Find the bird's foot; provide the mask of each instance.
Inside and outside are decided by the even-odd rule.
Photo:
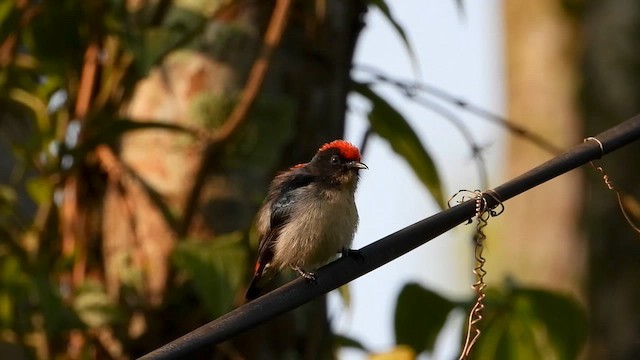
[[[343,257],[347,256],[350,257],[359,262],[363,262],[365,257],[361,254],[360,250],[351,249],[343,248],[341,251],[341,256]]]
[[[316,283],[316,277],[315,273],[306,271],[300,267],[298,266],[293,266],[292,269],[296,271],[301,276],[311,283]]]

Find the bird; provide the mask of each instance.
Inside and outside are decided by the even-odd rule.
[[[359,148],[344,140],[335,140],[322,145],[309,163],[300,164],[278,174],[271,182],[268,193],[256,217],[256,225],[259,236],[258,253],[252,280],[246,293],[246,300],[252,300],[260,295],[265,284],[278,273],[285,269],[290,268],[309,281],[315,283],[316,277],[312,271],[325,264],[339,253],[358,256],[357,251],[350,249],[359,219],[354,197],[359,179],[359,170],[369,168],[362,162]]]

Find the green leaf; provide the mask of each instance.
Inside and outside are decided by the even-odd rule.
[[[515,297],[512,302],[513,313],[509,315],[508,329],[505,333],[508,339],[507,341],[510,352],[510,359],[535,360],[549,357],[543,355],[545,348],[538,343],[537,338],[537,332],[536,323],[531,313],[530,302],[526,299]]]
[[[387,4],[384,0],[370,0],[369,3],[374,6],[378,8],[393,27],[401,38],[406,48],[410,58],[415,75],[420,73],[418,59],[413,48],[410,43],[406,34],[403,27],[396,21],[391,12]]]
[[[370,355],[368,359],[371,360],[416,360],[417,356],[416,352],[411,348],[407,346],[400,345],[395,347],[388,351],[383,353],[379,353]]]
[[[296,106],[289,97],[262,94],[256,98],[247,119],[226,144],[224,149],[223,164],[226,168],[236,168],[240,166],[248,166],[257,170],[270,171],[277,163],[283,147],[288,144],[294,135]],[[189,116],[194,122],[207,129],[215,129],[221,126],[236,105],[238,96],[226,93],[221,95],[210,92],[204,92],[193,97],[190,107]]]
[[[1,2],[0,3],[0,43],[3,43],[10,33],[14,32],[18,29],[18,25],[20,21],[20,12],[18,8],[15,3],[15,0],[6,0]]]
[[[15,204],[17,199],[17,195],[15,189],[12,187],[4,184],[0,184],[0,206],[9,205],[11,206]]]
[[[396,344],[400,345],[402,344],[410,346],[416,353],[420,353],[424,351],[432,351],[437,337],[444,325],[448,315],[456,306],[456,304],[441,296],[414,283],[410,283],[403,288],[398,298],[395,313],[395,330]]]
[[[176,45],[173,45],[176,41],[174,32],[170,28],[154,27],[150,27],[143,32],[143,47],[139,55],[136,60],[138,65],[141,66],[142,74],[146,74],[156,64],[160,63],[161,59],[173,49]]]
[[[35,268],[25,266],[26,258],[17,256],[7,250],[4,246],[0,246],[0,250],[3,254],[0,258],[0,330],[10,329],[19,333],[28,333],[34,330],[33,316],[38,314],[44,322],[44,328],[48,336],[57,337],[64,333],[68,333],[70,329],[81,327],[80,322],[70,308],[63,301],[60,297],[58,284],[51,280],[51,268]]]
[[[101,283],[93,281],[88,281],[79,287],[73,302],[73,307],[77,315],[84,324],[91,328],[97,328],[112,325],[122,319],[119,310],[109,297]]]
[[[443,210],[445,207],[445,199],[435,164],[416,134],[407,122],[405,118],[385,100],[373,91],[367,84],[359,83],[355,83],[354,88],[357,92],[369,99],[372,103],[372,109],[368,117],[372,130],[377,134],[388,141],[394,151],[406,160],[420,180],[427,188],[438,204]]]
[[[548,358],[563,360],[576,359],[586,339],[586,316],[577,303],[568,298],[558,294],[538,289],[512,288],[505,293],[493,292],[487,298],[484,318],[478,325],[482,332],[476,346],[472,350],[473,359],[511,359],[534,360]]]
[[[537,325],[542,327],[546,333],[549,344],[557,355],[559,359],[576,359],[580,351],[586,340],[586,331],[587,325],[585,312],[576,301],[557,293],[534,289],[520,289],[516,291],[515,295],[529,302],[532,319]]]
[[[122,37],[124,43],[131,51],[134,55],[135,60],[135,64],[140,74],[144,76],[150,71],[152,67],[161,63],[165,57],[175,50],[186,47],[195,40],[198,36],[202,35],[207,19],[200,13],[176,6],[173,6],[170,11],[165,22],[162,26],[152,26],[132,31],[123,30]]]
[[[176,267],[190,279],[196,292],[207,309],[213,317],[217,317],[227,312],[232,308],[237,291],[241,286],[248,267],[247,256],[240,231],[216,237],[212,242],[187,241],[179,243],[174,252],[172,260]]]
[[[30,196],[36,203],[41,204],[47,203],[51,200],[53,193],[53,189],[50,182],[43,178],[40,177],[36,177],[31,179],[26,182],[26,190]]]
[[[33,294],[34,303],[37,304],[37,311],[41,313],[45,322],[44,327],[47,333],[51,336],[59,336],[68,332],[72,329],[77,329],[83,326],[81,321],[73,310],[61,297],[59,285],[51,279],[50,269],[39,269],[38,273],[31,278],[34,288]]]
[[[38,67],[43,70],[61,74],[74,72],[81,66],[86,45],[89,19],[85,11],[88,7],[81,6],[77,1],[67,1],[41,2],[37,13],[23,30],[21,35],[26,51],[37,59]],[[99,18],[92,21],[100,22]]]
[[[18,309],[29,301],[29,294],[32,289],[31,280],[24,271],[19,258],[9,253],[0,257],[0,329],[13,328],[15,329],[19,327],[17,323],[21,314]]]
[[[352,338],[347,337],[347,336],[336,334],[335,336],[334,334],[334,339],[335,345],[339,348],[351,348],[358,349],[363,351],[368,352],[368,351],[361,342]]]
[[[341,299],[344,307],[348,309],[350,307],[351,303],[351,294],[349,286],[349,284],[344,284],[346,285],[341,286],[337,289]]]
[[[45,102],[33,93],[20,88],[14,88],[9,91],[9,97],[16,103],[23,105],[33,112],[34,117],[36,121],[35,125],[36,125],[40,133],[47,133],[50,131],[51,123],[50,118],[47,112],[47,106]]]
[[[511,351],[509,347],[510,341],[508,338],[508,319],[505,315],[490,308],[486,308],[483,315],[484,317],[482,321],[477,324],[481,331],[481,335],[472,350],[471,354],[473,359],[509,359]],[[462,339],[465,340],[468,323],[466,317],[463,329]],[[468,309],[466,315],[468,316]]]
[[[543,358],[540,354],[540,350],[537,346],[533,330],[533,323],[527,311],[527,303],[518,302],[516,298],[502,292],[494,291],[485,301],[486,306],[482,313],[483,318],[476,326],[481,332],[476,344],[471,351],[471,359],[504,359],[535,360]],[[466,321],[463,331],[466,337],[467,325]]]

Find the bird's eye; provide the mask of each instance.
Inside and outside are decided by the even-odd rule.
[[[336,165],[340,163],[340,159],[338,155],[333,155],[330,159],[331,164]]]

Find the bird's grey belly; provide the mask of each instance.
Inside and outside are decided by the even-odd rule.
[[[271,265],[280,268],[291,266],[298,266],[308,270],[317,268],[335,257],[338,252],[345,248],[350,248],[358,219],[357,211],[352,198],[341,203],[328,201],[319,206],[315,202],[291,215],[290,222],[281,230],[274,249],[274,257]]]

